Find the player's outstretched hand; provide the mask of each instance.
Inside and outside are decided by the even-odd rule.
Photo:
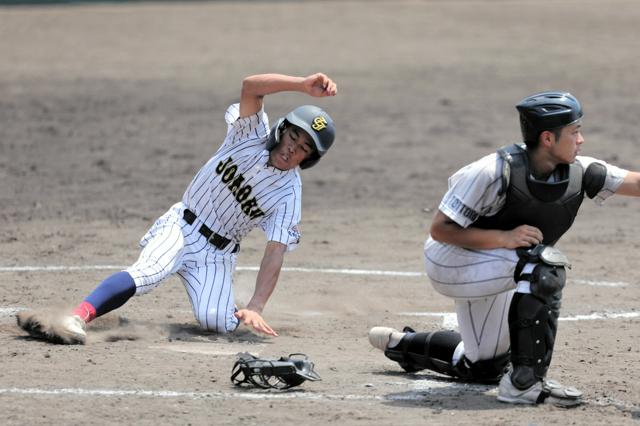
[[[510,231],[505,231],[505,240],[503,246],[506,248],[513,249],[521,247],[527,247],[542,243],[543,239],[543,235],[540,229],[536,227],[527,225],[522,225]]]
[[[242,321],[245,325],[250,326],[256,331],[272,336],[277,337],[278,335],[264,320],[260,314],[252,310],[246,309],[240,309],[235,313],[235,317]]]
[[[336,83],[323,73],[317,73],[312,75],[308,76],[304,79],[303,84],[306,92],[310,95],[315,97],[319,97],[334,96],[337,94],[337,87]]]

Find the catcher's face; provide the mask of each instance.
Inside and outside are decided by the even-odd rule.
[[[314,145],[309,135],[302,129],[294,125],[290,125],[283,130],[280,136],[280,141],[270,153],[269,165],[281,170],[287,170],[295,168],[311,154],[315,150]]]
[[[582,125],[580,121],[562,128],[559,139],[558,137],[555,143],[551,148],[552,153],[558,162],[568,164],[573,163],[580,152],[581,146],[584,142],[584,139],[581,132]]]

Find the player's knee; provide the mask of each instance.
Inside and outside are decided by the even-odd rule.
[[[221,334],[225,334],[233,332],[237,328],[238,324],[238,320],[233,317],[231,318],[222,316],[210,315],[202,314],[204,315],[196,315],[196,319],[198,322],[199,326],[202,330],[216,333]]]
[[[521,258],[514,272],[514,277],[517,283],[522,280],[529,281],[530,285],[530,293],[551,307],[555,310],[559,309],[562,292],[566,282],[566,274],[565,267],[569,265],[569,261],[563,253],[554,247],[542,245],[538,245],[532,248],[518,250],[518,256]],[[528,263],[536,264],[533,270],[530,274],[522,273],[524,266]]]
[[[224,324],[219,321],[215,316],[210,313],[203,310],[199,310],[195,315],[198,323],[201,330],[219,333],[224,332]]]
[[[566,282],[566,272],[564,266],[553,266],[545,264],[539,264],[534,269],[531,276],[530,283],[531,293],[548,303],[553,303],[555,299],[559,299]]]
[[[220,324],[215,321],[211,321],[206,319],[198,319],[199,327],[204,331],[212,332],[220,334],[224,334],[230,332],[226,327],[224,323]]]

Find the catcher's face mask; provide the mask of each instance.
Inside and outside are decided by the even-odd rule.
[[[237,386],[241,386],[256,387],[264,389],[285,389],[300,385],[306,380],[316,381],[321,379],[319,375],[314,371],[314,364],[307,359],[306,355],[297,353],[291,354],[287,357],[282,357],[276,360],[260,359],[246,352],[238,354],[238,358],[234,365],[232,370],[231,381]]]

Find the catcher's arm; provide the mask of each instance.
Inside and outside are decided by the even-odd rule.
[[[244,324],[252,327],[257,331],[273,336],[278,336],[276,332],[263,320],[261,314],[276,285],[282,265],[287,246],[281,243],[273,241],[269,241],[266,246],[264,254],[257,277],[255,290],[251,299],[246,308],[238,310],[234,316],[245,323]]]
[[[627,174],[622,184],[618,188],[615,193],[619,195],[632,196],[640,196],[640,172],[634,172],[630,171]]]
[[[433,218],[430,233],[433,239],[437,241],[470,249],[482,249],[507,248],[512,249],[522,247],[526,247],[538,244],[542,242],[543,238],[542,232],[537,228],[529,225],[522,225],[507,231],[495,229],[482,229],[473,227],[463,228],[446,215],[442,211],[438,210]]]

